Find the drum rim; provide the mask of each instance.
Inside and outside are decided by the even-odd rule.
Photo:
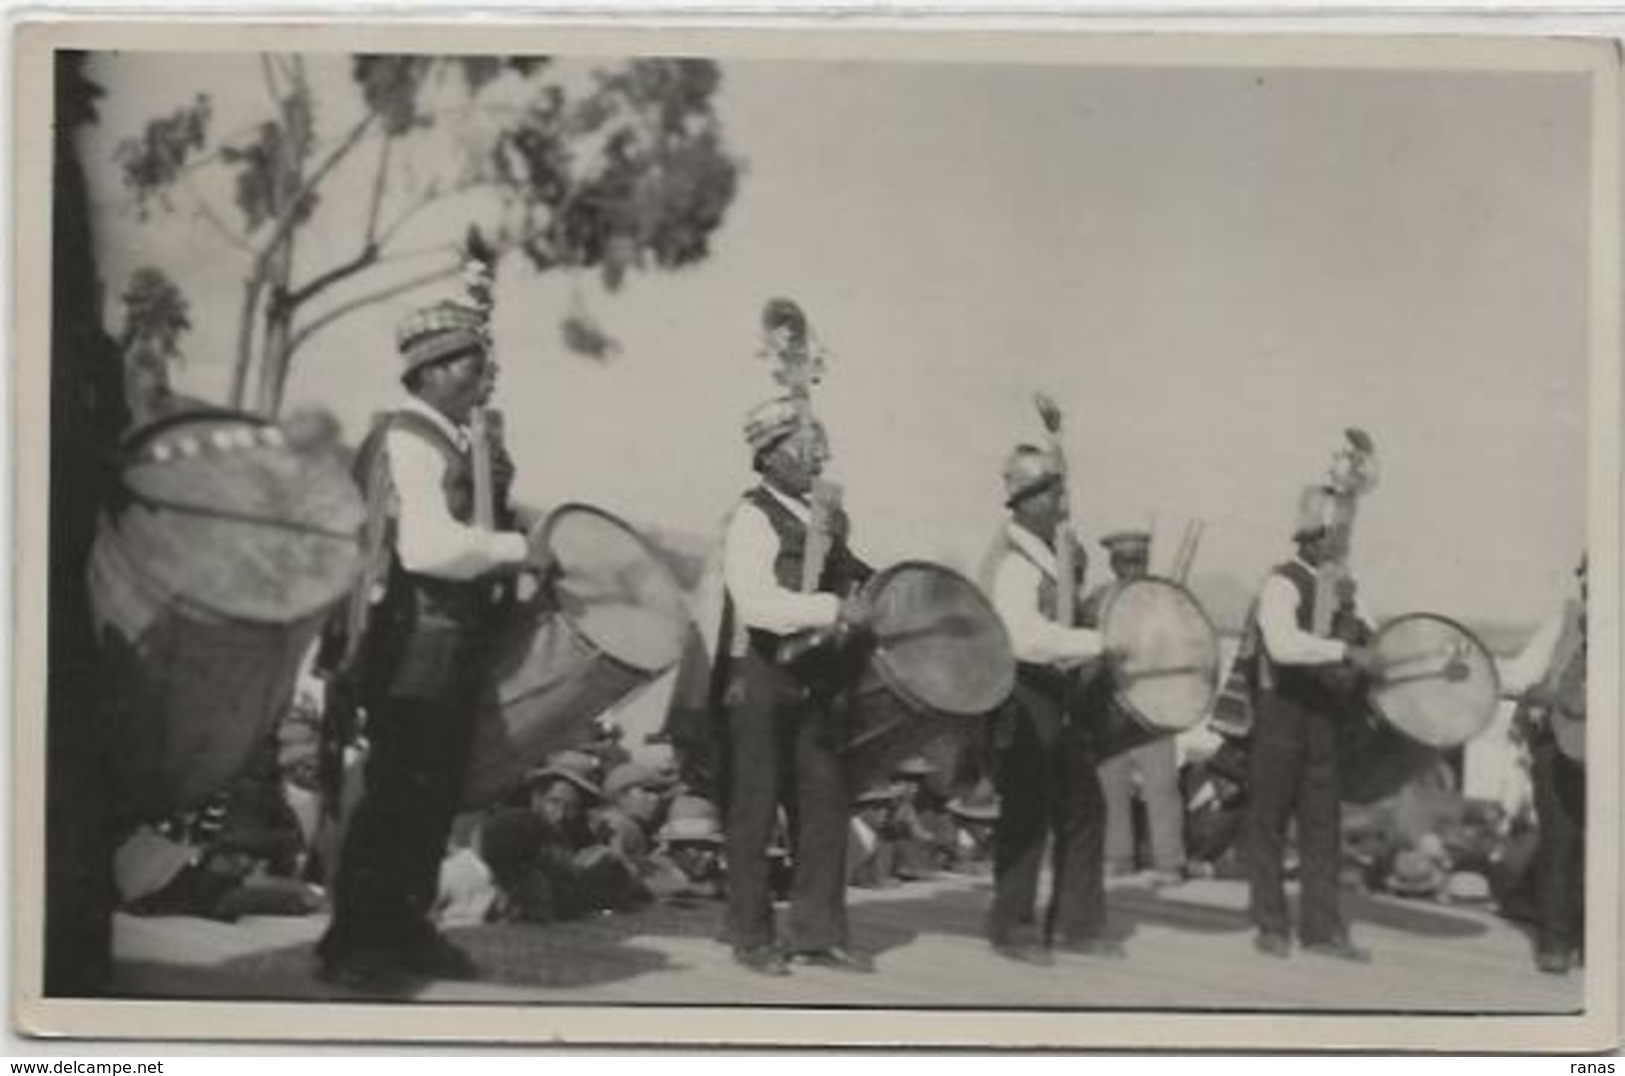
[[[238,422],[258,428],[264,428],[272,425],[271,421],[253,413],[221,407],[207,406],[162,416],[131,431],[119,442],[120,453],[133,454],[156,437],[179,426],[195,422]]]
[[[685,602],[682,587],[651,545],[633,525],[610,511],[588,503],[579,501],[565,501],[551,508],[540,525],[540,540],[545,543],[549,542],[560,517],[569,512],[581,512],[611,523],[631,538],[666,578],[676,599],[676,608],[686,616],[685,624],[692,621]],[[605,658],[626,669],[645,675],[657,675],[675,665],[675,661],[659,669],[648,669],[612,652],[590,634],[561,608],[560,621],[572,632]],[[678,662],[682,658],[679,648]]]
[[[1123,591],[1136,584],[1151,583],[1165,585],[1184,595],[1195,610],[1213,638],[1218,641],[1219,632],[1211,617],[1187,585],[1176,580],[1152,573],[1119,583],[1107,597],[1099,612],[1099,630],[1104,640],[1106,622],[1111,608]],[[1128,698],[1125,692],[1112,684],[1112,699],[1129,713],[1137,724],[1160,737],[1178,735],[1199,727],[1210,718],[1214,706],[1223,689],[1215,685],[1207,710],[1193,723],[1182,728],[1170,729],[1150,721]],[[1222,664],[1222,650],[1216,646],[1216,652],[1220,659],[1215,666],[1215,681]]]
[[[1453,629],[1470,642],[1484,659],[1490,673],[1494,699],[1500,700],[1502,686],[1499,670],[1494,655],[1478,636],[1456,619],[1444,614],[1425,611],[1412,611],[1389,618],[1380,625],[1373,639],[1373,643],[1392,626],[1406,621],[1425,620],[1442,623]],[[1386,727],[1409,740],[1420,743],[1406,733],[1384,712],[1375,692],[1366,691],[1366,697],[1372,709],[1382,720]],[[1445,746],[1438,750],[1449,750],[1463,745],[1484,732],[1494,721],[1495,710],[1500,706],[1498,702],[1490,710],[1490,717],[1479,730],[1460,744]]]
[[[906,570],[923,568],[944,574],[960,582],[989,615],[989,619],[1004,642],[1003,652],[1008,655],[1008,686],[1001,694],[1000,700],[987,710],[951,712],[941,710],[923,701],[911,690],[901,683],[885,658],[888,649],[882,643],[875,646],[871,664],[889,690],[903,699],[910,707],[947,720],[972,720],[994,712],[1005,704],[1014,690],[1016,665],[1008,631],[996,609],[979,587],[961,572],[947,566],[919,558],[911,558],[894,563],[876,573],[865,585],[865,591],[877,590],[884,582]]]

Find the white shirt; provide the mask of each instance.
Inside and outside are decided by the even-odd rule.
[[[524,563],[530,553],[524,536],[511,532],[491,532],[455,521],[446,506],[443,485],[447,465],[440,451],[417,434],[393,428],[385,436],[385,449],[395,503],[397,526],[397,555],[407,571],[450,580],[470,580],[496,568]],[[443,431],[464,452],[470,445],[468,430],[453,424],[435,408],[413,396],[400,409],[426,418]]]
[[[1506,663],[1501,670],[1502,688],[1504,695],[1523,695],[1543,682],[1550,672],[1569,614],[1569,609],[1566,603],[1543,622],[1516,658]]]
[[[1040,608],[1040,589],[1045,578],[1056,579],[1055,555],[1046,544],[1017,523],[1007,525],[1007,536],[1022,552],[1008,552],[995,569],[992,584],[992,601],[1010,635],[1016,660],[1027,663],[1069,666],[1099,658],[1104,650],[1103,639],[1098,631],[1064,626],[1043,614]]]
[[[1297,616],[1300,601],[1298,588],[1280,572],[1273,572],[1264,583],[1259,601],[1258,622],[1270,660],[1279,665],[1320,665],[1343,661],[1349,646],[1341,641],[1319,636],[1299,628]],[[1300,559],[1295,560],[1313,576],[1317,570]]]
[[[724,537],[724,580],[738,617],[745,626],[780,635],[834,626],[839,614],[840,598],[830,593],[804,593],[781,586],[773,569],[782,544],[767,515],[748,500],[737,506]],[[787,497],[764,482],[762,488],[804,523],[810,522],[810,509],[800,501]]]

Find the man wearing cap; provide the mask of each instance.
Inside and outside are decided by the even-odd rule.
[[[473,449],[468,426],[472,409],[488,402],[498,369],[490,356],[484,314],[447,301],[418,312],[402,323],[397,341],[405,366],[401,379],[409,398],[375,425],[357,456],[357,470],[380,517],[369,520],[369,532],[379,534],[386,584],[372,602],[360,687],[371,748],[365,770],[365,790],[347,830],[334,888],[332,921],[318,948],[323,979],[358,989],[393,989],[406,977],[470,978],[476,971],[468,955],[438,934],[430,920],[439,863],[446,847],[471,744],[471,719],[480,685],[479,664],[495,601],[495,583],[524,567],[531,554],[507,501],[512,468],[498,451],[492,468],[497,530],[474,527]]]
[[[722,858],[723,837],[716,806],[704,798],[690,795],[679,795],[671,802],[666,821],[657,835],[657,856],[671,867],[680,880],[680,885],[668,895],[680,898],[718,899],[723,895],[725,879]]]
[[[837,512],[823,569],[813,593],[800,592],[812,513],[809,497],[830,453],[823,429],[794,398],[777,398],[755,408],[748,417],[744,433],[761,483],[747,492],[731,518],[724,537],[723,572],[734,632],[723,637],[731,651],[734,688],[727,714],[731,761],[726,829],[729,878],[728,933],[736,962],[767,975],[784,975],[789,969],[776,944],[770,896],[768,850],[781,800],[793,820],[795,860],[788,938],[792,960],[845,970],[872,971],[870,961],[847,950],[844,867],[848,829],[847,795],[837,748],[835,685],[823,660],[830,648],[815,649],[809,661],[781,662],[781,643],[809,632],[825,633],[837,640],[862,615],[852,596],[871,572],[847,547],[845,517]]]
[[[1250,802],[1242,835],[1250,883],[1250,917],[1257,930],[1255,948],[1272,957],[1288,957],[1292,943],[1283,874],[1284,841],[1289,822],[1295,818],[1301,891],[1298,935],[1305,951],[1355,962],[1369,961],[1369,953],[1351,942],[1339,905],[1341,853],[1338,721],[1349,718],[1347,689],[1330,683],[1325,671],[1344,665],[1365,676],[1377,667],[1373,653],[1365,647],[1312,633],[1317,575],[1329,552],[1333,492],[1318,485],[1304,490],[1294,531],[1297,556],[1273,569],[1262,586],[1256,609],[1257,649],[1251,672],[1254,718],[1248,764]]]
[[[1543,972],[1562,975],[1584,957],[1584,906],[1586,770],[1583,762],[1586,712],[1587,562],[1583,556],[1575,571],[1577,590],[1539,629],[1504,672],[1503,690],[1521,698],[1514,724],[1528,749],[1538,831],[1535,867],[1536,966]]]
[[[1173,737],[1162,737],[1104,761],[1099,770],[1106,806],[1106,870],[1117,875],[1131,873],[1136,865],[1133,803],[1136,780],[1145,806],[1150,838],[1152,881],[1159,884],[1176,884],[1184,878],[1183,803],[1179,790],[1177,753]],[[1105,536],[1100,543],[1108,552],[1114,581],[1094,590],[1085,601],[1080,616],[1085,627],[1098,628],[1105,603],[1124,583],[1143,577],[1148,573],[1151,534],[1140,530],[1123,530]],[[1085,713],[1095,712],[1100,722],[1105,720],[1099,711],[1110,704],[1106,678],[1098,678],[1086,696]]]
[[[995,895],[988,922],[989,940],[998,955],[1028,964],[1051,964],[1050,945],[1085,955],[1121,956],[1121,944],[1106,936],[1103,864],[1105,818],[1092,735],[1083,723],[1069,719],[1068,704],[1083,666],[1104,656],[1099,632],[1056,622],[1057,591],[1060,586],[1079,587],[1081,580],[1058,580],[1055,543],[1068,533],[1061,528],[1065,507],[1061,468],[1054,454],[1030,445],[1018,445],[1006,463],[1004,480],[1009,519],[989,565],[992,602],[1008,630],[1018,666],[1015,692],[996,725],[994,772],[1001,808],[995,830]],[[1053,836],[1054,881],[1042,932],[1034,936],[1038,881],[1045,845]]]

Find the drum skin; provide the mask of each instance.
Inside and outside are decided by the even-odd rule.
[[[1008,633],[991,605],[971,581],[947,568],[921,561],[904,561],[877,574],[865,588],[872,609],[871,632],[860,655],[860,671],[847,717],[848,733],[842,751],[849,784],[857,791],[886,779],[897,763],[939,737],[965,734],[1005,703],[1014,687],[1015,665]]]
[[[582,504],[566,504],[553,511],[532,535],[532,541],[545,543],[559,570],[550,583],[527,600],[513,604],[501,614],[494,632],[489,679],[475,717],[474,739],[462,797],[465,808],[485,807],[513,789],[524,773],[550,752],[577,743],[589,722],[662,674],[678,662],[692,626],[677,582],[634,530],[608,513]]]
[[[1468,630],[1444,616],[1412,612],[1385,623],[1372,643],[1384,672],[1366,691],[1366,705],[1347,715],[1341,730],[1340,759],[1342,798],[1350,803],[1369,803],[1395,793],[1415,775],[1436,761],[1440,752],[1461,746],[1490,727],[1500,701],[1500,683],[1494,660],[1482,643]]]
[[[1180,584],[1156,577],[1145,577],[1122,584],[1109,595],[1101,614],[1101,630],[1107,651],[1114,656],[1104,672],[1111,700],[1103,707],[1099,705],[1100,691],[1083,691],[1082,698],[1093,699],[1094,720],[1105,719],[1097,740],[1100,757],[1107,758],[1156,739],[1192,729],[1208,716],[1218,695],[1221,654],[1218,634],[1195,598]]]
[[[107,679],[102,714],[119,809],[131,818],[152,818],[190,807],[223,788],[240,772],[289,704],[298,667],[330,607],[347,592],[360,566],[359,531],[365,507],[342,461],[330,451],[288,446],[276,428],[253,416],[211,411],[174,416],[137,432],[125,444],[121,482],[126,499],[102,514],[88,564],[87,581]]]

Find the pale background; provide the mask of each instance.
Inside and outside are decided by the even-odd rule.
[[[1234,598],[1284,553],[1297,487],[1318,477],[1344,425],[1362,425],[1376,437],[1386,474],[1362,513],[1355,557],[1368,604],[1381,614],[1426,609],[1477,622],[1530,626],[1560,597],[1584,536],[1589,127],[1585,78],[1566,74],[1261,69],[1142,69],[915,63],[726,62],[719,106],[731,148],[748,163],[710,260],[679,274],[638,276],[618,295],[508,259],[501,268],[497,337],[520,495],[538,502],[583,498],[664,528],[709,535],[750,475],[739,431],[743,411],[772,391],[767,368],[753,357],[761,302],[780,292],[798,298],[836,355],[817,404],[831,432],[861,551],[880,565],[913,554],[973,570],[998,515],[1000,462],[1012,443],[1040,435],[1029,393],[1046,387],[1065,408],[1084,535],[1155,520],[1164,563],[1189,517],[1208,523],[1197,570]],[[251,56],[125,54],[99,58],[91,73],[110,90],[86,147],[112,325],[128,272],[150,262],[174,275],[192,299],[194,326],[178,387],[215,400],[224,396],[245,259],[185,212],[140,224],[110,162],[114,146],[147,119],[209,92],[220,132],[257,120],[265,106]],[[296,360],[287,403],[331,406],[353,436],[396,393],[393,324],[417,302],[452,294],[453,284],[363,312],[325,333]],[[556,327],[577,286],[625,350],[606,365],[565,352]],[[345,59],[313,57],[325,130],[343,130],[354,102]],[[301,243],[323,263],[350,252],[356,237],[336,231]],[[328,200],[354,199],[358,219],[364,191],[335,189]]]

